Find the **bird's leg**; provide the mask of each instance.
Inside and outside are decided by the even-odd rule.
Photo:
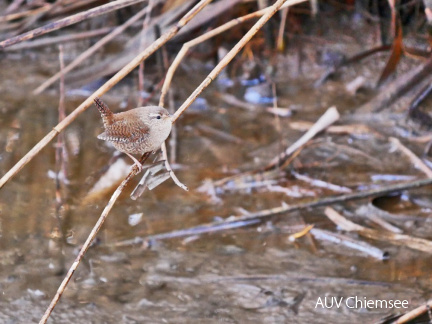
[[[127,153],[126,153],[134,162],[135,164],[138,168],[138,173],[140,173],[142,171],[143,167],[141,163],[134,157],[131,154]]]

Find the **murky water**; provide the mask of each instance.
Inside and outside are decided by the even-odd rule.
[[[215,85],[204,93],[204,109],[190,110],[178,123],[178,176],[192,191],[184,192],[169,180],[135,201],[128,197],[137,180],[120,197],[98,237],[98,243],[90,249],[52,316],[52,323],[338,323],[373,321],[401,310],[361,307],[322,307],[319,301],[356,296],[360,299],[408,300],[409,310],[426,301],[431,287],[431,255],[383,242],[367,241],[390,253],[390,260],[380,261],[340,245],[314,240],[310,234],[292,243],[287,236],[305,224],[315,224],[316,228],[337,231],[320,208],[284,215],[259,225],[188,238],[154,241],[149,249],[139,245],[117,246],[119,242],[190,227],[239,214],[239,208],[252,212],[338,193],[294,179],[290,171],[350,188],[355,191],[399,181],[398,176],[425,177],[403,156],[393,150],[386,137],[409,133],[411,125],[400,112],[381,122],[375,120],[370,126],[373,131],[361,136],[323,133],[302,151],[289,167],[273,178],[272,184],[298,193],[303,198],[263,185],[255,188],[226,190],[217,195],[218,202],[196,189],[207,179],[215,180],[263,166],[279,152],[300,137],[303,132],[289,127],[292,121],[315,121],[332,104],[346,115],[368,98],[367,94],[352,96],[344,90],[345,81],[359,71],[359,67],[347,68],[341,80],[331,80],[315,90],[313,83],[324,69],[307,60],[302,73],[294,78],[296,56],[280,57],[280,63],[289,73],[277,73],[278,106],[293,109],[293,117],[277,119],[262,108],[248,110],[227,104],[219,92],[227,92],[242,100],[246,89],[243,85],[226,90]],[[95,137],[101,132],[102,124],[95,108],[91,107],[65,132],[69,142],[68,178],[71,183],[61,191],[65,203],[58,220],[56,215],[55,182],[49,175],[55,168],[55,143],[49,145],[0,191],[0,322],[5,323],[22,323],[37,322],[109,198],[109,194],[88,198],[88,193],[109,164],[113,151]],[[57,123],[58,92],[54,89],[40,96],[32,96],[31,91],[44,80],[45,75],[56,70],[56,55],[55,52],[6,56],[0,63],[2,74],[0,89],[0,170],[2,175]],[[392,213],[392,222],[410,235],[429,238],[431,229],[429,199],[430,191],[426,188],[396,197],[381,198],[375,205]],[[117,87],[105,99],[113,110],[128,98],[132,107],[137,89],[132,78],[128,85]],[[181,103],[205,75],[197,72],[193,77],[175,76],[177,102]],[[355,222],[373,226],[355,213],[356,209],[369,203],[365,200],[342,205]],[[210,135],[204,125],[235,136],[236,140]],[[66,102],[68,113],[84,98],[68,96]],[[131,227],[128,216],[143,212],[141,221]],[[411,149],[420,154],[424,143],[407,142]],[[375,61],[362,68],[373,72]],[[347,234],[365,242],[354,234]]]

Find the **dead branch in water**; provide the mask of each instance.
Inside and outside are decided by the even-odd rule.
[[[231,181],[235,181],[247,177],[252,176],[261,172],[271,172],[277,167],[283,167],[290,163],[290,159],[295,153],[300,151],[307,143],[319,133],[324,130],[337,121],[340,117],[339,113],[335,107],[330,107],[297,141],[288,147],[285,151],[281,153],[277,156],[268,164],[263,168],[255,170],[245,172],[214,181],[213,184],[215,186],[221,186]]]
[[[432,178],[432,170],[416,155],[409,149],[404,145],[401,143],[399,139],[392,137],[388,138],[392,144],[393,144],[403,153],[410,159],[412,163],[415,167],[423,172],[428,178]]]
[[[432,241],[424,239],[403,234],[394,233],[385,231],[380,231],[373,229],[367,228],[358,224],[352,222],[344,217],[331,207],[327,207],[324,213],[331,221],[344,230],[349,231],[353,231],[364,237],[371,238],[371,239],[389,242],[393,244],[405,246],[415,250],[422,251],[428,253],[432,253]]]
[[[191,228],[178,230],[166,233],[162,233],[116,243],[120,246],[136,244],[141,244],[148,240],[167,239],[214,232],[253,225],[273,217],[283,217],[292,212],[313,208],[333,205],[339,203],[379,196],[395,192],[432,185],[432,179],[422,179],[379,188],[366,191],[353,193],[344,195],[326,197],[308,202],[292,205],[285,204],[279,207],[262,210],[245,215],[233,216],[223,221],[204,224]],[[432,253],[432,250],[427,251]]]

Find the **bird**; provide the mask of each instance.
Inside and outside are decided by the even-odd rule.
[[[132,154],[142,154],[158,150],[169,135],[172,127],[172,117],[168,111],[164,108],[159,106],[148,106],[135,108],[124,112],[117,113],[113,113],[105,103],[97,96],[94,100],[95,105],[98,109],[101,115],[105,131],[96,138],[112,143],[117,150],[126,154],[134,161],[138,168],[138,172],[142,172],[142,165]]]

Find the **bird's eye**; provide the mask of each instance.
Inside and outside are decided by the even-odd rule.
[[[150,112],[149,117],[153,118],[160,119],[162,118],[161,114],[157,113],[151,113]]]

